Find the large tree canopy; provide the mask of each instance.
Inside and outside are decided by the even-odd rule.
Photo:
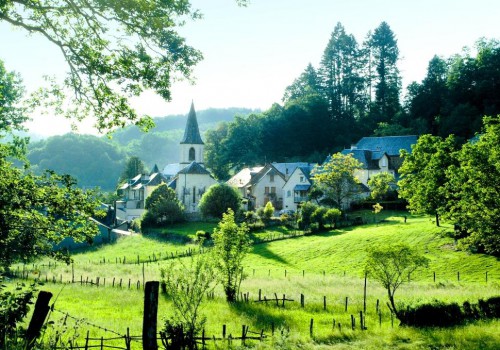
[[[27,31],[32,34],[38,34],[52,43],[59,49],[69,67],[69,73],[62,87],[53,84],[41,94],[49,98],[44,100],[44,105],[48,105],[70,117],[85,117],[91,114],[97,118],[96,127],[100,130],[108,130],[132,121],[145,128],[150,125],[150,118],[140,118],[134,109],[129,106],[128,97],[138,96],[146,89],[152,89],[168,101],[171,97],[171,82],[177,78],[190,78],[192,67],[202,59],[202,53],[186,44],[185,40],[176,31],[186,20],[200,18],[200,13],[192,8],[188,0],[159,1],[155,0],[122,1],[102,0],[0,0],[0,20]],[[72,108],[63,111],[62,107],[67,97]],[[245,5],[246,1],[238,0],[238,4]]]

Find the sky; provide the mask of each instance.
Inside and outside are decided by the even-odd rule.
[[[186,38],[188,44],[202,51],[205,59],[194,68],[195,85],[177,81],[172,87],[172,102],[165,102],[153,92],[148,92],[130,102],[140,113],[155,117],[173,114],[187,114],[192,100],[197,109],[236,107],[257,108],[265,111],[275,102],[280,103],[285,88],[296,79],[310,62],[317,68],[336,23],[341,22],[347,33],[353,34],[359,43],[383,21],[387,22],[396,36],[400,53],[399,68],[403,78],[403,88],[413,81],[420,82],[425,76],[428,63],[434,55],[446,57],[462,52],[463,47],[473,47],[478,38],[500,39],[500,0],[478,0],[474,1],[450,0],[251,0],[249,7],[238,7],[234,0],[191,0],[192,5],[203,13],[203,19],[188,23],[178,31]],[[0,56],[8,70],[19,72],[28,91],[32,91],[43,83],[42,76],[47,75],[63,78],[68,68],[57,48],[39,36],[29,36],[24,32],[0,21]],[[28,124],[29,131],[46,136],[64,133],[70,131],[70,122],[53,117],[34,114],[32,122]],[[80,126],[80,133],[95,133],[90,120]]]

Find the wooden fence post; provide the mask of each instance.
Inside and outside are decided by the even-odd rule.
[[[143,329],[142,336],[143,346],[143,350],[158,350],[156,335],[157,337],[157,317],[158,305],[159,283],[158,281],[147,281],[145,287],[144,309],[143,320]]]
[[[314,320],[315,319],[311,318],[310,323],[310,336],[312,339],[313,335]]]
[[[26,333],[27,341],[27,348],[31,349],[37,337],[38,337],[46,317],[50,309],[49,302],[52,297],[52,293],[44,291],[40,291],[38,295],[33,314],[29,325]]]
[[[363,312],[366,313],[366,305],[367,289],[367,272],[365,272],[364,279],[364,291],[363,308]]]

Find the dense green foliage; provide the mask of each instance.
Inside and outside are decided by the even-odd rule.
[[[349,201],[353,199],[361,192],[360,183],[355,175],[355,171],[361,169],[362,164],[350,154],[344,155],[340,153],[336,153],[329,157],[327,161],[321,165],[313,169],[312,176],[314,184],[323,194],[326,200],[328,200],[339,209],[343,209]]]
[[[166,223],[171,224],[182,221],[184,218],[184,208],[180,201],[177,198],[175,191],[167,185],[163,183],[156,188],[146,199],[145,207],[146,211],[142,219],[141,226],[143,228],[160,225]]]
[[[212,237],[214,242],[213,254],[215,266],[218,271],[219,278],[223,286],[227,302],[235,302],[237,297],[241,282],[244,278],[243,271],[243,259],[249,251],[251,247],[251,242],[248,236],[248,229],[245,223],[238,225],[235,221],[234,212],[229,208],[215,229]]]
[[[475,140],[470,140],[459,149],[452,135],[445,139],[429,135],[420,137],[411,154],[403,153],[405,159],[400,170],[403,178],[399,181],[400,191],[400,196],[408,200],[410,210],[414,212],[423,212],[436,215],[436,224],[439,225],[439,216],[452,221],[456,226],[456,232],[457,238],[464,238],[463,243],[474,250],[496,255],[500,255],[500,240],[498,219],[499,215],[500,191],[498,180],[500,176],[500,116],[484,118],[484,133]]]
[[[219,179],[226,179],[232,170],[261,163],[265,160],[281,162],[298,160],[316,162],[322,162],[325,156],[348,146],[363,136],[375,135],[380,136],[419,134],[428,134],[445,137],[453,133],[460,141],[471,137],[480,130],[482,116],[500,114],[499,90],[500,82],[500,46],[498,41],[481,40],[477,44],[475,57],[470,49],[446,59],[435,56],[429,63],[427,74],[421,83],[413,82],[408,86],[407,93],[401,104],[401,77],[398,69],[399,51],[396,36],[387,23],[383,22],[370,34],[362,45],[339,23],[335,26],[317,69],[310,64],[284,91],[283,105],[275,104],[265,112],[237,119],[208,132],[206,138],[207,164]]]
[[[408,207],[412,212],[419,213],[426,213],[436,216],[436,225],[439,226],[439,215],[444,212],[448,198],[445,187],[447,180],[445,173],[448,167],[456,163],[454,154],[457,148],[457,145],[453,136],[450,136],[444,140],[438,136],[433,136],[428,134],[420,137],[410,153],[403,150],[402,155],[404,161],[399,171],[401,175],[399,195],[408,201]]]
[[[370,177],[368,181],[368,185],[370,189],[371,193],[371,198],[376,200],[377,199],[382,199],[388,195],[391,190],[395,187],[396,181],[394,175],[390,173],[385,172],[381,172]]]
[[[0,177],[0,273],[7,271],[14,262],[27,262],[44,255],[68,259],[67,255],[53,251],[54,246],[67,237],[72,237],[77,241],[86,241],[90,243],[98,232],[97,227],[90,217],[96,216],[98,204],[93,193],[84,191],[76,187],[76,182],[70,175],[59,175],[52,171],[48,171],[36,176],[26,163],[22,169],[14,166],[13,161],[16,157],[24,157],[24,141],[14,137],[12,143],[6,143],[4,137],[23,128],[20,124],[25,116],[15,106],[21,96],[22,88],[15,74],[5,71],[0,60],[0,142]]]
[[[241,196],[238,190],[226,184],[216,184],[212,186],[205,192],[200,200],[199,209],[204,217],[220,218],[230,209],[236,214],[240,211],[241,205]]]

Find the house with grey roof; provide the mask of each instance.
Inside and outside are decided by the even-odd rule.
[[[283,187],[297,168],[301,167],[306,168],[311,166],[311,163],[299,162],[292,162],[288,163],[269,163],[263,166],[259,166],[243,169],[226,182],[228,184],[238,189],[242,195],[248,202],[248,209],[251,210],[265,206],[267,202],[271,202],[276,210],[280,210],[284,208],[284,204]]]
[[[139,174],[119,187],[117,191],[122,198],[122,200],[116,202],[116,214],[117,218],[128,221],[130,221],[136,218],[140,218],[144,212],[146,199],[157,187],[163,183],[167,183],[168,179],[164,177],[155,164],[153,170],[148,174]]]
[[[409,136],[397,136],[375,137],[364,137],[349,149],[344,149],[341,153],[345,155],[350,154],[356,159],[362,163],[362,170],[357,172],[356,175],[361,182],[366,186],[371,176],[381,172],[387,172],[392,174],[398,179],[398,171],[404,160],[400,157],[400,151],[404,150],[411,153],[412,149],[412,145],[416,144],[418,137],[414,135]]]

